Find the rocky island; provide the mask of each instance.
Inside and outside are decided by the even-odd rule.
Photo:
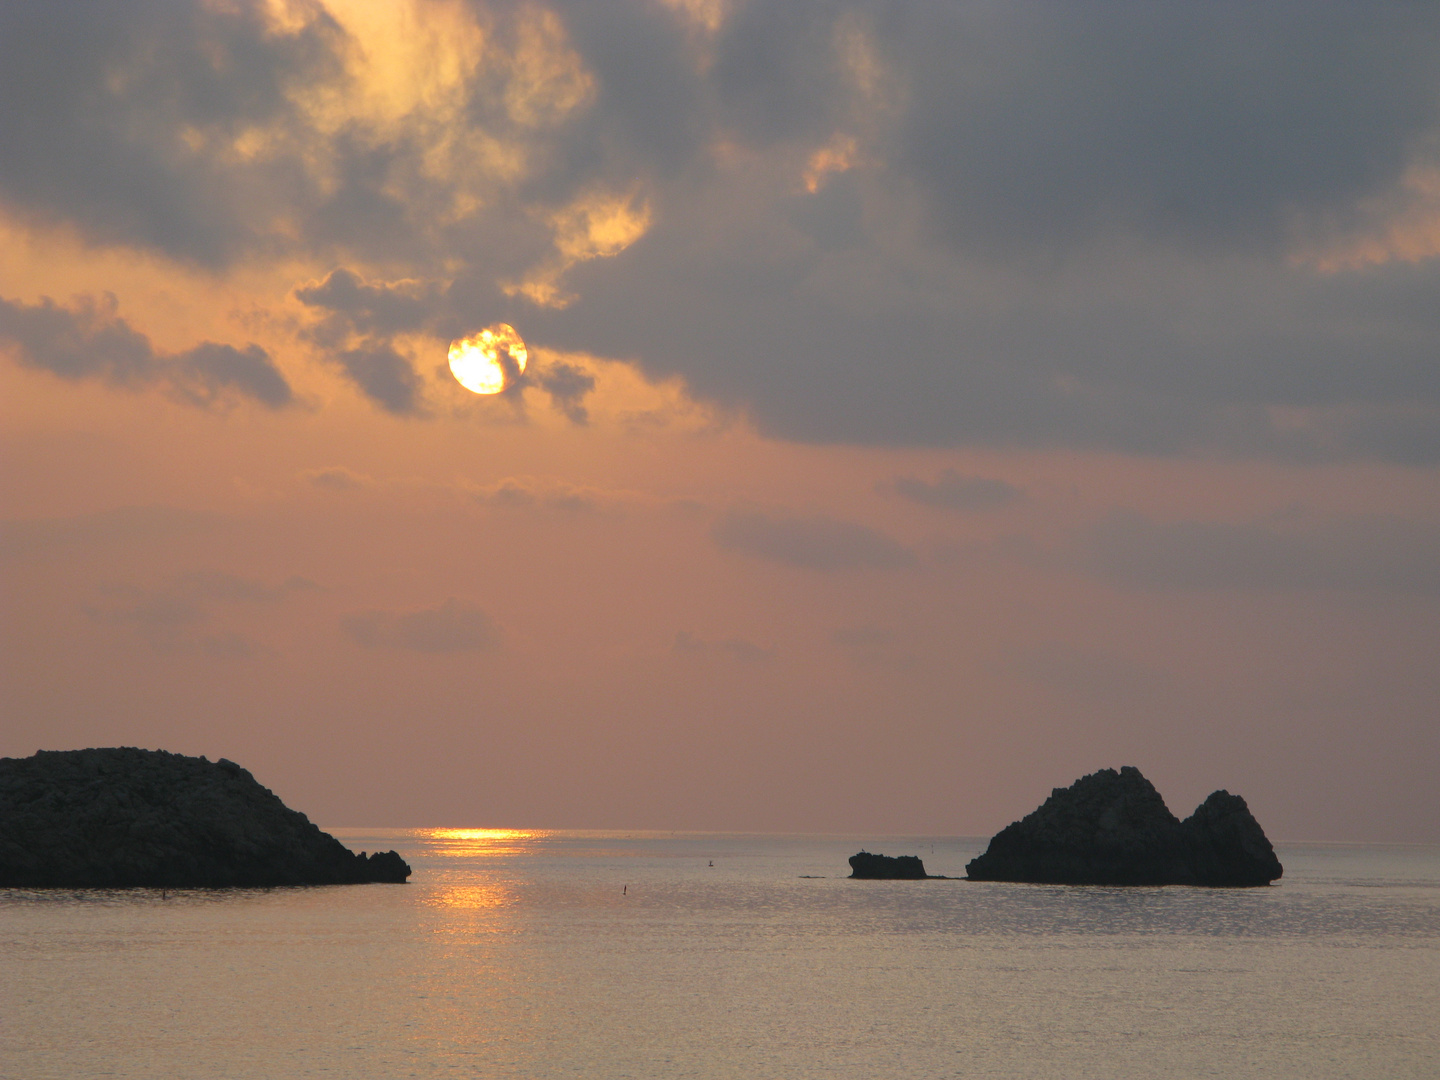
[[[967,865],[968,880],[1085,885],[1142,885],[1261,886],[1280,878],[1283,871],[1271,845],[1242,798],[1222,790],[1214,792],[1184,822],[1174,817],[1153,785],[1133,766],[1105,769],[1081,778],[1068,788],[1057,788],[1037,810],[995,834],[985,852]]]
[[[852,872],[850,877],[860,879],[910,880],[927,878],[923,862],[918,856],[905,856],[893,857],[869,853],[863,850],[848,859]]]
[[[105,748],[68,751],[42,751],[29,758],[0,758],[0,888],[237,887],[405,882],[411,869],[395,851],[357,855],[284,803],[236,763],[133,748]]]

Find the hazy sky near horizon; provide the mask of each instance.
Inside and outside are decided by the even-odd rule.
[[[1243,793],[1273,839],[1440,840],[1440,130],[1440,9],[1425,4],[861,3],[742,0],[474,3],[427,0],[218,0],[39,4],[0,0],[0,679],[0,755],[95,745],[140,745],[237,760],[314,820],[333,825],[461,825],[991,833],[1094,768],[1139,765],[1182,817],[1215,787]],[[502,395],[472,395],[446,369],[448,342],[502,320],[517,328],[532,362]]]

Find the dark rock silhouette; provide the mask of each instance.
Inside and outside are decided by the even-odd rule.
[[[29,758],[0,758],[0,887],[226,887],[404,882],[411,870],[396,852],[357,855],[292,809],[235,763],[132,748],[106,748],[69,751],[42,751]]]
[[[916,856],[905,856],[893,857],[877,854],[872,854],[862,850],[848,860],[852,870],[851,878],[868,879],[923,879],[927,877],[922,860]]]
[[[1152,784],[1133,766],[1119,770],[1105,769],[1083,777],[1066,789],[1057,788],[1039,809],[997,833],[984,853],[966,865],[969,880],[1067,884],[1146,885],[1260,886],[1279,878],[1283,870],[1266,836],[1241,797],[1217,790],[1185,822],[1176,819]]]

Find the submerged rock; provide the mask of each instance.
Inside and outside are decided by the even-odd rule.
[[[868,879],[923,879],[927,877],[922,860],[916,856],[905,856],[893,857],[877,854],[872,854],[862,850],[848,860],[852,870],[851,878]]]
[[[991,841],[986,851],[966,866],[969,880],[1067,884],[1260,886],[1279,878],[1283,871],[1271,845],[1241,797],[1217,790],[1183,823],[1170,812],[1156,789],[1136,768],[1127,766],[1117,772],[1108,768],[1080,778],[1068,788],[1058,789],[1035,811],[1002,830]]]
[[[357,855],[283,802],[236,763],[133,748],[105,748],[70,751],[42,751],[29,758],[0,758],[0,887],[224,887],[405,882],[411,869],[396,852]]]

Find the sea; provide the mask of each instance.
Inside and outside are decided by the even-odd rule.
[[[119,1078],[747,1078],[1246,1078],[1440,1078],[1440,846],[1280,844],[1285,876],[1273,887],[1250,889],[1061,887],[963,881],[849,881],[847,858],[858,850],[921,856],[931,874],[961,875],[983,839],[439,828],[330,830],[355,850],[397,849],[414,868],[410,884],[208,891],[0,891],[0,1076],[8,1080]]]

